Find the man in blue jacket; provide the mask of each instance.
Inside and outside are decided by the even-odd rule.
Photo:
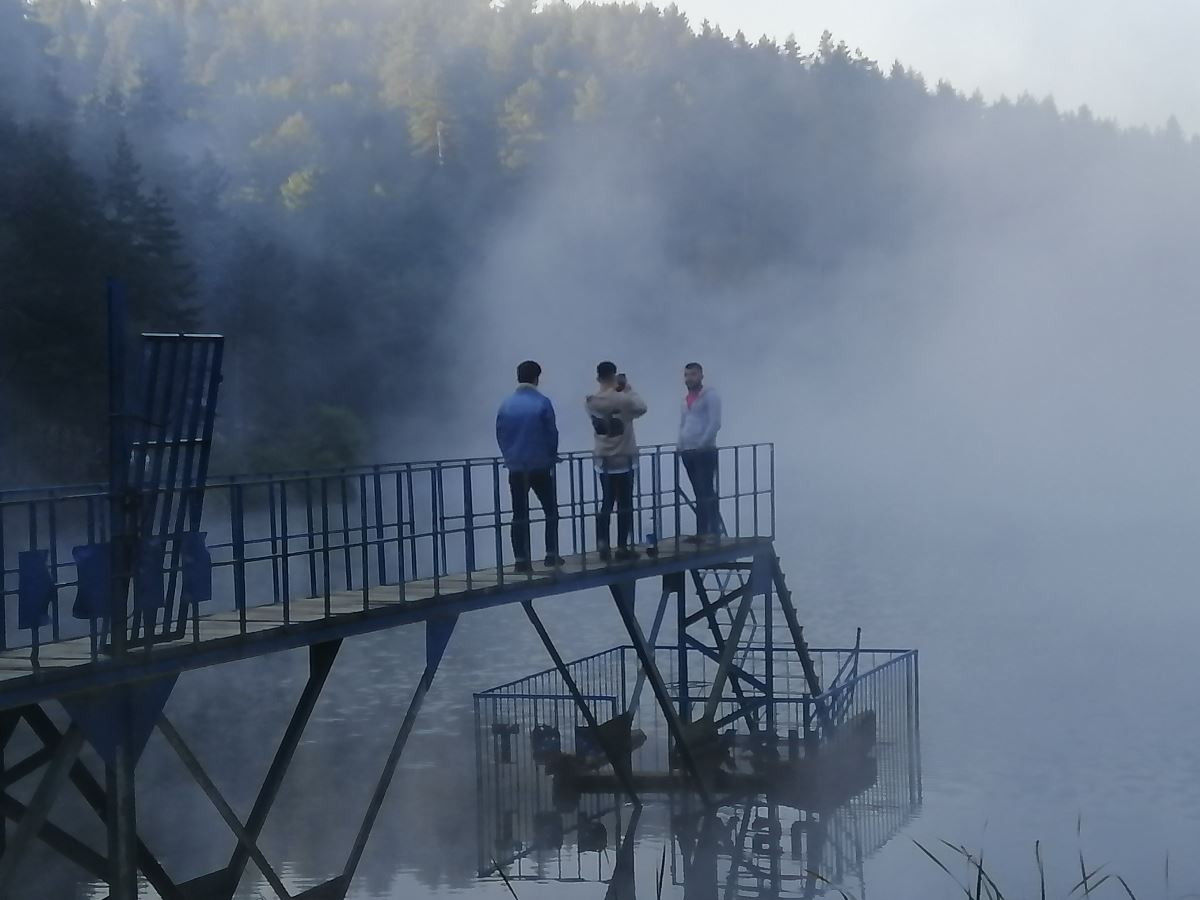
[[[518,572],[531,572],[529,490],[534,491],[545,517],[545,566],[559,567],[564,561],[558,554],[559,512],[556,497],[555,470],[558,454],[558,432],[552,402],[537,389],[542,369],[536,361],[526,360],[517,367],[517,389],[500,405],[496,422],[497,442],[508,470],[513,512],[511,539]]]

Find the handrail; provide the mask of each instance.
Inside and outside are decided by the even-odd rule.
[[[331,596],[351,592],[360,596],[363,611],[372,607],[371,591],[384,585],[400,587],[431,578],[439,591],[441,580],[464,572],[470,590],[477,571],[498,571],[501,585],[523,576],[495,566],[509,563],[513,513],[508,476],[500,457],[492,456],[223,477],[187,491],[205,492],[201,522],[155,523],[156,532],[142,537],[167,546],[163,571],[167,590],[142,591],[143,598],[165,593],[165,601],[149,613],[135,605],[131,618],[153,619],[150,636],[132,625],[139,648],[199,632],[196,601],[183,593],[198,582],[184,571],[183,546],[204,552],[213,584],[208,609],[233,602],[244,635],[247,607],[282,603],[285,623],[291,623],[290,602],[308,597],[324,597],[326,616],[332,615]],[[52,590],[50,640],[81,634],[72,620],[72,588],[80,587],[76,551],[106,545],[112,499],[103,486],[61,486],[0,492],[0,651],[42,639],[30,630],[25,609],[20,630],[7,620],[5,602],[24,595],[27,609],[32,577]],[[729,538],[774,538],[774,445],[766,443],[717,447],[714,505]],[[690,530],[696,506],[683,458],[672,443],[640,447],[633,491],[633,541],[649,545],[681,537]],[[562,556],[581,555],[597,549],[594,520],[601,507],[601,480],[589,451],[567,451],[555,466],[557,535]],[[549,518],[531,497],[531,513],[520,522],[541,532]],[[167,497],[182,490],[168,485],[142,493]],[[136,582],[144,588],[155,573],[142,567]],[[105,635],[104,620],[98,620],[90,633]]]

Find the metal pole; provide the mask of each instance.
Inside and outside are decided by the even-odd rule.
[[[632,782],[631,773],[624,757],[616,752],[602,732],[594,715],[584,699],[574,679],[540,619],[534,610],[531,601],[524,601],[522,605],[528,618],[537,632],[587,724],[596,738],[631,800],[640,807],[641,803]]]

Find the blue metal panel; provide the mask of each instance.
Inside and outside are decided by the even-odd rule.
[[[205,542],[208,534],[201,532],[188,532],[182,536],[182,567],[183,597],[186,605],[196,604],[212,600],[212,559]]]
[[[111,561],[111,548],[108,543],[83,545],[73,548],[72,553],[77,569],[77,592],[72,614],[77,619],[95,620],[107,616],[109,609],[109,599],[112,586]]]
[[[18,556],[19,581],[18,586],[18,627],[22,629],[33,629],[49,624],[50,620],[47,612],[56,595],[55,585],[48,566],[49,550],[34,549],[20,552]]]

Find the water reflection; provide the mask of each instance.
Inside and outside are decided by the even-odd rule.
[[[890,841],[917,812],[922,802],[915,662],[897,655],[842,683],[834,721],[823,725],[792,697],[761,710],[753,729],[740,719],[720,733],[709,748],[707,773],[721,801],[709,811],[689,787],[673,753],[665,721],[653,703],[643,703],[627,722],[614,713],[628,702],[629,668],[602,654],[581,668],[580,688],[611,726],[625,725],[624,749],[644,808],[632,806],[555,673],[545,673],[476,696],[476,772],[480,876],[513,882],[595,883],[606,898],[681,896],[688,900],[744,897],[815,898],[837,889],[865,897],[864,861]]]

